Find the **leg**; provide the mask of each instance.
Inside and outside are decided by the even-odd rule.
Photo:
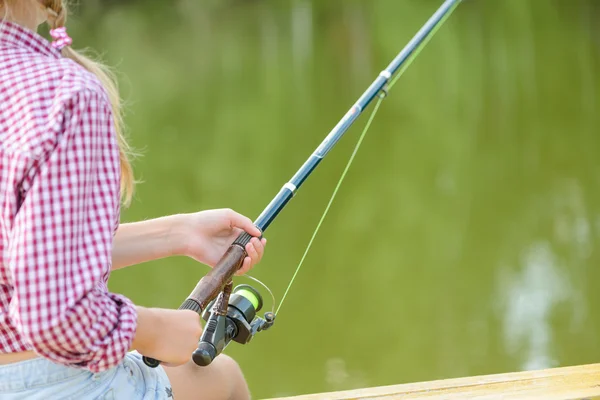
[[[241,370],[237,363],[230,357],[224,354],[220,354],[208,367],[199,367],[191,361],[184,365],[177,367],[164,367],[171,383],[175,400],[200,400],[204,399],[227,400],[249,400],[250,396],[248,387]]]

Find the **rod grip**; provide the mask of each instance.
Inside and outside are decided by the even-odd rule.
[[[242,232],[236,239],[232,244],[236,244],[241,246],[243,249],[249,243],[253,236],[246,232]]]
[[[222,257],[220,261],[200,280],[192,292],[179,308],[192,310],[196,312],[200,315],[206,307],[220,292],[223,288],[225,284],[229,282],[241,266],[247,254],[245,250],[245,245],[250,242],[252,236],[246,232],[242,232],[231,245]],[[151,368],[155,368],[162,363],[158,360],[144,356],[143,359],[144,364]]]
[[[188,297],[185,303],[193,304],[192,302],[196,303],[200,308],[196,311],[200,314],[207,306],[222,290],[225,285],[230,281],[241,266],[247,254],[243,245],[234,242],[225,253],[215,267],[210,270],[208,274],[202,277],[194,289]]]

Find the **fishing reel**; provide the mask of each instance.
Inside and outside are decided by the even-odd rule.
[[[266,312],[263,318],[255,316],[263,305],[263,300],[259,292],[250,285],[238,285],[231,292],[231,283],[219,295],[215,300],[211,301],[202,314],[202,318],[207,322],[197,347],[192,356],[193,361],[200,366],[208,366],[225,348],[232,340],[243,345],[250,342],[256,333],[268,329],[274,324],[275,316],[274,312]]]

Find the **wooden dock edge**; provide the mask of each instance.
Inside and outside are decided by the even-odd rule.
[[[574,400],[600,399],[600,363],[587,365],[564,367],[533,371],[529,371],[479,376],[386,386],[344,391],[305,395],[274,399],[270,400],[338,400],[361,399],[427,399],[431,400],[478,399],[482,400],[501,399]]]

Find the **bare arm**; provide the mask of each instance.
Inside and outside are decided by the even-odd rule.
[[[184,246],[184,235],[179,232],[178,216],[175,215],[138,222],[121,224],[118,229],[113,241],[112,262],[112,271],[132,265],[168,257],[182,254]]]
[[[252,223],[250,219],[229,209],[217,209],[188,214],[179,214],[138,222],[121,224],[118,229],[113,239],[112,262],[112,271],[132,265],[177,255],[190,257],[211,267],[215,265],[237,236],[243,231],[247,232],[258,237],[262,234]],[[259,240],[255,237],[246,247],[248,255],[238,274],[247,273],[262,257],[267,239]]]
[[[185,364],[190,361],[190,356],[196,348],[202,332],[202,328],[199,315],[195,312],[190,310],[174,310],[155,308],[148,308],[136,306],[137,320],[137,329],[131,346],[131,350],[137,350],[140,354],[160,360],[167,365],[174,366]]]

